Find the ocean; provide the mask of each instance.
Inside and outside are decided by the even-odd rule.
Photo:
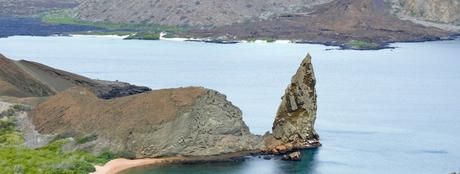
[[[197,174],[250,174],[254,173],[275,174],[289,173],[320,174],[405,174],[409,173],[432,174],[460,172],[460,40],[413,43],[396,43],[391,45],[396,49],[373,50],[369,51],[341,50],[336,47],[308,44],[262,43],[243,43],[226,45],[194,42],[125,40],[115,37],[80,36],[76,37],[43,37],[16,36],[0,39],[0,53],[12,59],[25,59],[35,61],[57,68],[98,79],[123,81],[156,89],[186,86],[202,86],[217,90],[227,95],[228,99],[242,110],[244,119],[253,133],[262,134],[271,129],[275,114],[284,91],[307,52],[311,54],[317,79],[318,105],[317,121],[315,126],[321,138],[323,147],[313,150],[302,151],[303,160],[299,162],[282,161],[278,159],[266,160],[256,157],[248,157],[236,162],[184,165],[155,166],[127,171],[126,174],[186,173]]]

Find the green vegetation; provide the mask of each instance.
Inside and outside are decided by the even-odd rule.
[[[178,35],[171,33],[165,33],[167,34],[162,37],[167,38],[175,38],[180,37]]]
[[[0,118],[1,118],[5,116],[10,116],[14,115],[15,112],[21,111],[25,111],[29,110],[29,108],[25,106],[21,105],[15,105],[13,106],[7,110],[1,113],[0,114]]]
[[[276,39],[272,38],[267,38],[263,40],[267,41],[265,42],[272,43],[276,41]]]
[[[349,41],[346,45],[348,47],[352,49],[374,49],[379,48],[380,45],[376,43],[374,43],[358,40],[353,40]]]
[[[65,139],[70,138],[74,136],[75,136],[75,134],[71,132],[64,132],[66,133],[62,133],[55,136],[51,142],[53,142]]]
[[[89,135],[77,138],[76,139],[76,143],[80,144],[84,144],[95,140],[97,139],[97,135],[95,134],[91,134]]]
[[[23,138],[21,134],[15,130],[14,116],[8,116],[1,120],[0,121],[0,172],[7,174],[40,173],[47,174],[86,174],[95,170],[93,163],[97,161],[97,157],[94,157],[88,153],[80,152],[66,153],[60,150],[62,145],[66,142],[66,140],[62,140],[52,143],[45,147],[37,149],[30,149],[23,146]]]
[[[65,152],[60,149],[65,144],[71,140],[63,137],[71,136],[71,134],[64,134],[53,142],[44,147],[36,149],[32,149],[28,148],[23,145],[24,139],[20,132],[17,132],[15,128],[15,122],[14,113],[9,113],[12,115],[3,117],[0,121],[0,170],[2,174],[31,174],[35,173],[46,174],[87,174],[95,171],[94,164],[104,164],[113,159],[119,157],[123,157],[132,158],[134,154],[126,152],[116,154],[109,151],[105,151],[98,156],[95,156],[89,153],[81,151],[69,152]],[[89,135],[81,138],[77,139],[77,143],[85,143],[93,140],[98,137],[94,135]],[[12,107],[12,109],[21,109],[23,108],[18,106],[16,107]]]
[[[276,39],[271,37],[263,37],[261,38],[247,38],[246,41],[252,43],[252,42],[256,42],[258,40],[266,41],[267,43],[271,43],[276,42]]]
[[[57,11],[48,12],[41,15],[42,21],[52,24],[66,24],[87,26],[96,27],[101,29],[101,31],[85,33],[80,33],[83,34],[110,35],[130,35],[133,33],[140,32],[140,34],[134,34],[130,39],[138,39],[155,40],[157,35],[159,39],[159,32],[165,32],[173,34],[178,33],[185,30],[181,27],[173,26],[157,25],[145,23],[139,24],[124,23],[102,22],[98,22],[84,21],[74,18],[72,12],[69,10],[55,10]]]
[[[103,32],[99,31],[90,31],[88,32],[84,32],[76,33],[74,34],[89,35],[110,35],[123,36],[132,35],[136,32],[128,31],[107,31]]]
[[[251,43],[256,41],[258,39],[254,38],[249,38],[247,39],[246,40],[246,41]]]
[[[14,120],[15,120],[13,116],[7,116],[0,120],[0,147],[4,146],[13,145],[18,145],[23,143],[23,138],[19,133],[15,131],[15,127]]]
[[[133,35],[131,35],[128,37],[124,39],[130,40],[134,39],[141,40],[159,40],[160,38],[160,34],[156,33],[137,33]]]

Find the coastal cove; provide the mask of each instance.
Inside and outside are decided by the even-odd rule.
[[[170,165],[127,171],[126,174],[139,174],[173,172],[201,173],[205,171],[212,173],[369,173],[446,173],[460,170],[457,159],[460,159],[460,151],[457,147],[460,142],[457,132],[460,128],[458,115],[460,98],[460,73],[458,56],[460,45],[460,40],[413,43],[402,43],[390,44],[397,49],[371,51],[333,50],[338,48],[309,44],[257,43],[242,43],[227,45],[192,42],[124,40],[120,38],[86,36],[72,37],[41,37],[16,36],[0,39],[0,52],[10,58],[35,61],[54,67],[97,79],[118,80],[157,89],[184,86],[203,86],[223,92],[233,104],[241,108],[246,122],[253,133],[262,134],[271,129],[272,124],[280,98],[301,60],[307,52],[312,54],[317,79],[318,103],[318,116],[316,128],[320,135],[323,147],[315,150],[307,150],[303,152],[304,159],[300,162],[286,162],[278,159],[266,160],[255,157],[248,157],[244,160],[228,163],[181,165]]]

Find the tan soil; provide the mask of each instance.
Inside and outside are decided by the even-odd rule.
[[[204,88],[197,88],[193,87],[187,88],[182,88],[178,90],[166,89],[154,91],[136,95],[109,100],[103,100],[96,97],[94,93],[84,88],[76,87],[63,92],[40,104],[31,114],[33,117],[34,123],[39,131],[43,133],[51,133],[62,132],[66,130],[72,130],[86,132],[93,130],[112,130],[112,132],[103,132],[106,134],[115,134],[120,135],[129,133],[127,132],[117,132],[117,130],[128,130],[133,127],[143,127],[140,125],[150,125],[168,121],[174,119],[181,108],[192,104],[196,98],[204,93]],[[87,124],[81,124],[81,119],[85,119]],[[117,125],[118,129],[112,127]],[[49,124],[52,120],[53,124]],[[53,121],[58,119],[60,121]]]
[[[158,165],[170,163],[170,162],[178,159],[180,158],[171,158],[157,159],[154,158],[150,159],[139,159],[135,160],[121,159],[116,159],[109,162],[103,166],[95,166],[96,170],[95,172],[89,174],[117,174],[128,169],[145,166]]]

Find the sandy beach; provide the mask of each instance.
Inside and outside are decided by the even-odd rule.
[[[96,170],[95,172],[89,174],[116,174],[131,168],[146,166],[147,166],[171,163],[176,161],[180,159],[178,158],[166,158],[158,159],[160,158],[154,159],[156,158],[148,159],[139,159],[133,160],[123,159],[119,158],[121,159],[115,159],[107,163],[103,166],[95,166]]]
[[[188,163],[196,163],[219,162],[229,162],[241,159],[251,154],[258,154],[261,152],[257,150],[258,151],[247,151],[239,152],[224,154],[209,156],[185,157],[179,157],[157,158],[137,159],[133,160],[123,159],[121,158],[112,160],[107,163],[103,166],[95,166],[96,171],[89,174],[117,174],[124,171],[132,168],[149,166],[158,165],[170,164],[177,163],[175,164]]]

